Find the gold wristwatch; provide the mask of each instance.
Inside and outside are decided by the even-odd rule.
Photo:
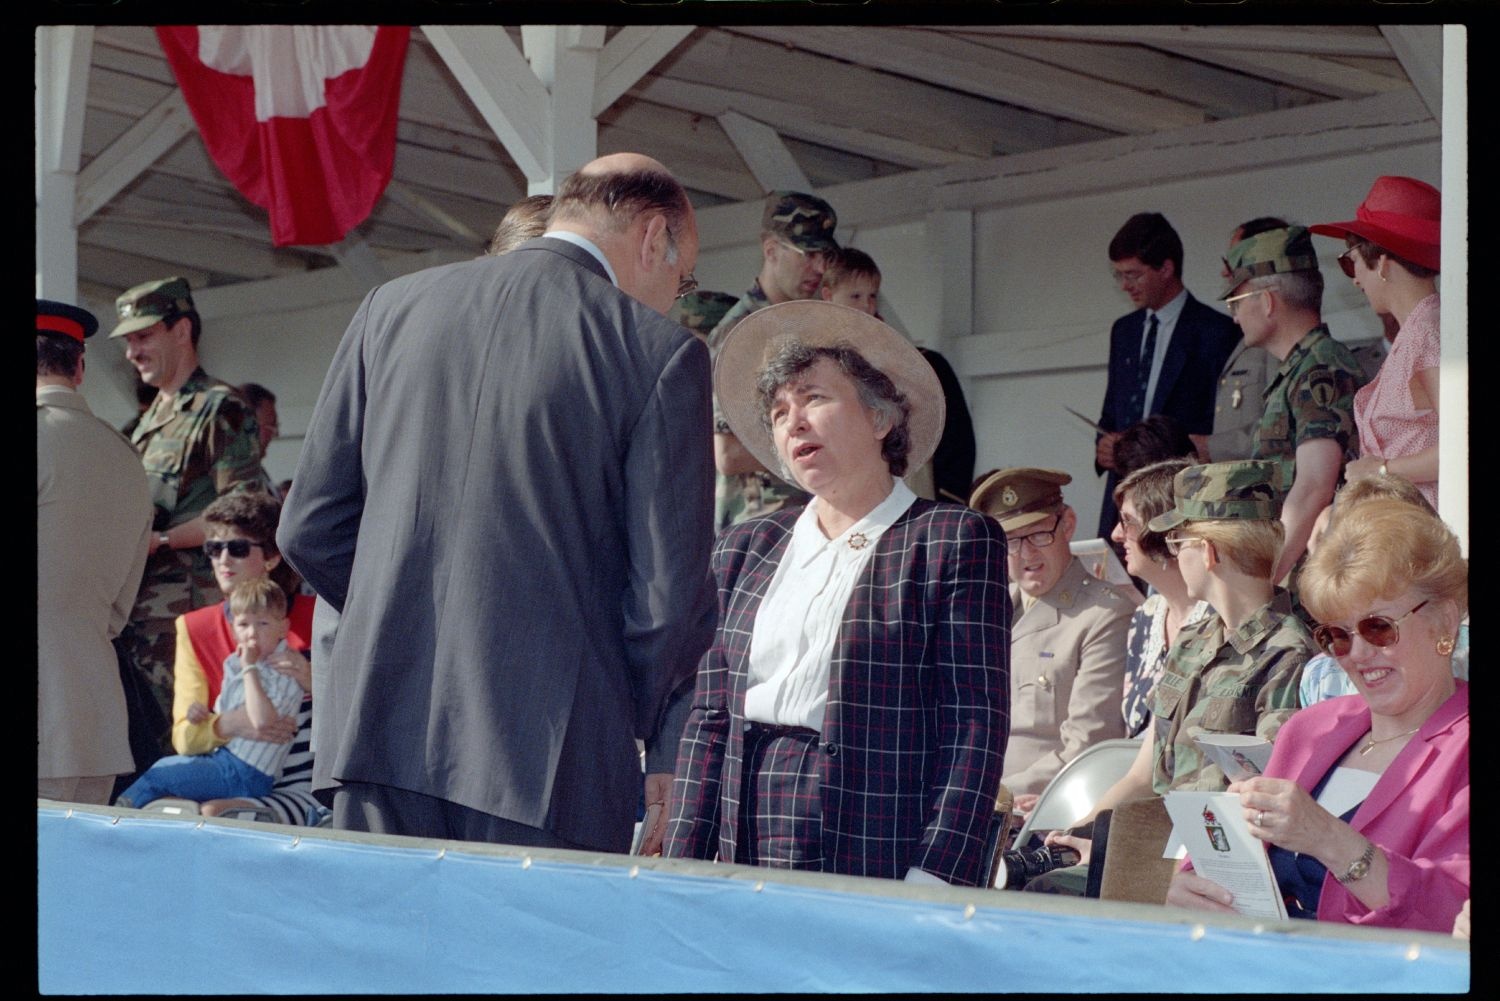
[[[1374,856],[1375,848],[1373,842],[1367,841],[1365,850],[1362,855],[1351,863],[1343,875],[1335,877],[1342,884],[1347,885],[1364,877],[1368,872]]]

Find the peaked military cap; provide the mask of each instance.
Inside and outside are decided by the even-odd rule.
[[[1282,477],[1280,463],[1268,460],[1239,460],[1190,466],[1179,472],[1173,480],[1174,508],[1150,520],[1148,530],[1160,533],[1194,520],[1275,520],[1279,514],[1279,498]]]
[[[81,342],[95,333],[98,327],[98,321],[91,312],[80,307],[56,301],[38,298],[36,302],[37,310],[37,333],[70,337]]]
[[[1061,512],[1065,505],[1060,487],[1071,482],[1071,476],[1059,470],[1028,467],[1014,467],[995,471],[982,479],[970,495],[969,506],[997,519],[1006,532],[1030,526]]]

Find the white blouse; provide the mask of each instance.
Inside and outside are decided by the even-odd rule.
[[[794,525],[786,551],[760,604],[752,634],[744,718],[764,723],[821,729],[828,696],[831,659],[845,610],[858,579],[868,563],[880,535],[905,513],[917,496],[898,478],[890,494],[862,519],[835,538],[826,538],[817,523],[816,501],[809,503]]]

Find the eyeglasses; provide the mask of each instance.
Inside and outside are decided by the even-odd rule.
[[[1177,556],[1184,547],[1201,543],[1207,543],[1205,538],[1193,536],[1171,535],[1164,537],[1163,541],[1170,555]]]
[[[691,271],[686,277],[681,279],[679,282],[676,294],[677,298],[681,298],[694,292],[698,288],[699,282]]]
[[[1122,271],[1115,269],[1111,269],[1111,275],[1114,281],[1118,284],[1124,284],[1135,285],[1145,276],[1146,272],[1142,270],[1136,270]]]
[[[249,556],[251,547],[255,546],[265,550],[263,544],[243,539],[233,539],[231,540],[217,540],[203,542],[203,551],[211,561],[218,558],[221,553],[227,552],[229,556],[238,559],[243,559]]]
[[[822,264],[826,264],[826,256],[824,251],[818,250],[809,251],[797,246],[789,241],[778,238],[776,242],[815,263]]]
[[[1354,248],[1351,247],[1337,257],[1337,261],[1341,269],[1346,276],[1352,280],[1355,276],[1355,265],[1353,259]]]
[[[1269,291],[1266,289],[1256,289],[1254,290],[1229,297],[1223,300],[1225,304],[1228,308],[1231,316],[1236,315],[1238,310],[1238,303],[1243,300],[1248,298]]]
[[[1388,648],[1399,642],[1400,636],[1397,624],[1429,603],[1426,599],[1406,613],[1393,619],[1382,615],[1370,615],[1358,621],[1355,626],[1355,631],[1366,643],[1378,648]],[[1338,657],[1346,656],[1352,648],[1353,637],[1347,629],[1336,625],[1321,624],[1313,630],[1312,636],[1319,647],[1332,656]]]
[[[1023,543],[1029,542],[1036,549],[1046,548],[1052,545],[1056,538],[1058,524],[1055,520],[1053,529],[1033,533],[1019,537],[1006,537],[1007,552],[1011,554],[1020,554]]]

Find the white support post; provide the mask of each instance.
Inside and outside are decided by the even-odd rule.
[[[1411,82],[1435,119],[1442,120],[1444,33],[1442,25],[1381,25],[1380,30]]]
[[[77,301],[77,231],[74,221],[75,194],[80,163],[87,80],[94,29],[88,26],[45,26],[35,29],[35,149],[36,189],[35,236],[36,296],[71,302]]]
[[[542,177],[529,177],[528,194],[552,194],[567,176],[597,156],[597,123],[593,116],[597,69],[604,42],[604,26],[554,25],[550,26],[523,26],[522,31],[524,52],[537,78],[548,93],[544,114],[547,149],[551,159]]]
[[[1441,248],[1442,267],[1439,278],[1441,301],[1441,330],[1439,421],[1439,514],[1458,537],[1465,555],[1469,550],[1469,435],[1470,405],[1468,395],[1469,268],[1468,209],[1468,105],[1467,28],[1463,25],[1445,25],[1442,29],[1442,189]]]
[[[719,116],[717,120],[764,191],[784,189],[808,192],[812,190],[811,184],[776,131],[769,126],[730,109]]]

